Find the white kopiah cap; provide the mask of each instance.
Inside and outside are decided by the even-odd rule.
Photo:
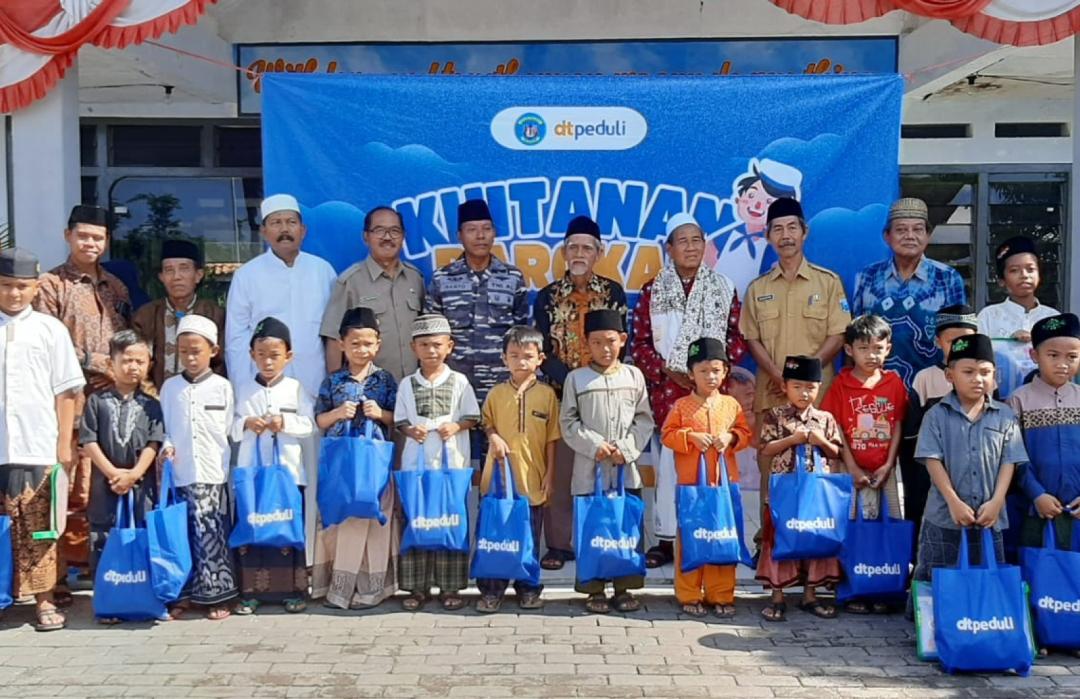
[[[186,314],[179,322],[177,328],[177,335],[188,333],[196,334],[205,338],[213,345],[217,345],[218,341],[218,330],[216,324],[210,319],[203,316],[192,314]]]
[[[275,194],[264,199],[261,204],[261,216],[264,220],[273,213],[281,211],[291,211],[300,212],[300,207],[298,201],[294,196],[287,194]]]
[[[669,238],[676,229],[684,225],[691,224],[700,227],[695,218],[689,213],[682,212],[674,215],[669,218],[666,224],[666,236]]]

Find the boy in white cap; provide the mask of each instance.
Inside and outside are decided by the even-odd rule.
[[[178,618],[191,602],[208,607],[207,618],[221,621],[231,615],[226,602],[238,595],[231,551],[228,546],[230,523],[227,482],[230,453],[228,433],[234,410],[233,389],[228,381],[210,369],[211,358],[219,352],[217,326],[210,318],[192,314],[180,319],[177,335],[177,352],[183,371],[165,381],[160,397],[166,435],[160,459],[172,459],[177,491],[188,504],[189,531],[193,565],[192,573],[171,616]]]

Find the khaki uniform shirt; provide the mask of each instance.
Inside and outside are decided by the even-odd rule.
[[[559,404],[553,388],[535,381],[521,395],[511,381],[498,384],[489,392],[482,409],[483,426],[494,430],[510,447],[509,461],[516,491],[528,498],[532,506],[543,505],[545,501],[542,484],[547,471],[547,445],[560,438],[559,415]],[[492,453],[489,449],[481,483],[481,492],[485,494],[490,492],[494,469]]]
[[[841,280],[836,274],[803,259],[793,280],[789,281],[783,276],[779,263],[770,271],[754,280],[747,289],[740,319],[740,329],[746,340],[759,340],[775,364],[781,366],[788,355],[814,355],[829,336],[842,334],[852,318]],[[754,406],[756,412],[786,403],[786,398],[770,395],[768,378],[759,367]],[[819,397],[823,397],[833,374],[832,362],[823,365],[823,383]]]
[[[346,310],[361,306],[370,308],[375,312],[380,326],[381,347],[374,362],[399,381],[417,368],[417,362],[410,346],[412,322],[421,313],[425,290],[423,277],[416,267],[401,261],[392,279],[375,261],[369,257],[345,270],[337,279],[333,287],[330,300],[325,310],[320,330],[321,337],[339,340],[339,327]]]

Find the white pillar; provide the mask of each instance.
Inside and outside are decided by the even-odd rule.
[[[1080,90],[1077,86],[1080,82],[1080,39],[1074,36],[1074,61],[1073,110],[1071,128],[1072,154],[1072,163],[1070,181],[1068,242],[1066,248],[1068,252],[1069,296],[1066,310],[1076,313],[1080,311],[1080,280],[1076,279],[1080,272],[1080,201],[1080,137],[1077,132],[1080,127]]]
[[[77,64],[69,68],[65,77],[42,99],[12,114],[11,149],[12,198],[10,215],[17,244],[37,253],[44,271],[62,262],[68,253],[63,234],[70,208],[81,202],[79,131],[79,110],[78,73]]]

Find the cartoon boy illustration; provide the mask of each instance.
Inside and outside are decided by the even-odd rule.
[[[712,239],[714,245],[707,250],[707,261],[712,264],[714,270],[727,276],[734,284],[741,299],[747,287],[753,279],[769,270],[776,261],[776,254],[767,243],[765,234],[766,216],[769,205],[778,198],[787,197],[800,200],[802,173],[794,167],[773,160],[753,158],[749,162],[748,171],[735,179],[731,201],[735,208],[738,221],[733,225],[718,232]]]

